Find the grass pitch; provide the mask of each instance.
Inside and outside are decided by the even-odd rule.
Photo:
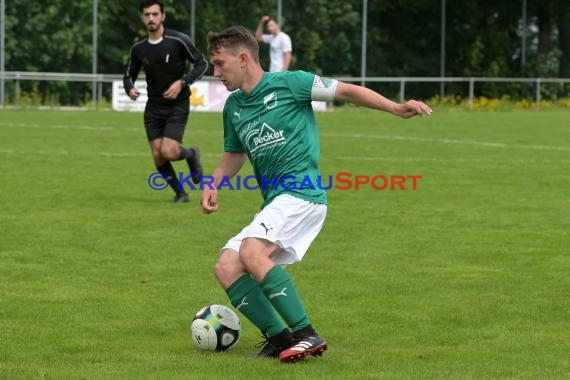
[[[329,190],[330,210],[324,229],[301,264],[289,267],[315,326],[331,345],[324,357],[289,366],[270,360],[252,360],[259,333],[244,317],[241,342],[229,353],[215,354],[199,351],[191,342],[189,328],[192,316],[200,307],[214,302],[230,306],[212,271],[219,247],[248,223],[262,202],[258,191],[221,191],[219,213],[207,217],[200,212],[198,191],[190,192],[191,204],[171,205],[172,192],[150,190],[146,180],[154,170],[139,113],[0,111],[0,378],[7,379],[314,379],[561,379],[570,377],[570,255],[570,113],[473,113],[437,111],[430,117],[403,120],[373,111],[347,109],[319,114],[323,176],[346,172],[356,175],[422,175],[415,190]],[[201,146],[206,172],[211,173],[222,152],[221,114],[192,113],[184,142]],[[178,162],[175,169],[187,171],[184,162]]]

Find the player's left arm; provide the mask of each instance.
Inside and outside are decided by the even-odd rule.
[[[284,60],[282,61],[284,62],[283,67],[283,71],[288,71],[292,58],[292,54],[289,50],[289,52],[285,52],[283,55]]]
[[[206,72],[208,68],[208,63],[204,55],[196,47],[189,37],[181,33],[175,35],[182,44],[186,54],[186,59],[192,64],[190,69],[180,79],[173,82],[163,94],[164,97],[168,99],[176,99],[184,86],[189,86],[202,77]]]
[[[285,71],[289,70],[289,68],[292,58],[292,43],[290,38],[288,34],[283,34],[282,44],[283,52],[283,63],[284,61],[283,67],[283,71]]]
[[[179,79],[173,82],[164,93],[163,96],[167,99],[176,99],[184,87],[185,86],[189,86],[203,76],[208,68],[208,62],[202,53],[195,47],[189,37],[185,39],[183,39],[185,48],[188,53],[187,60],[193,63],[192,68]]]
[[[188,86],[192,84],[199,79],[205,74],[209,67],[208,62],[206,58],[201,51],[197,48],[189,37],[183,34],[181,40],[186,51],[188,61],[192,64],[191,68],[188,72],[183,75],[182,79],[182,83],[184,86]]]
[[[385,111],[404,118],[409,118],[414,116],[429,115],[433,112],[425,103],[415,100],[409,100],[404,103],[397,103],[368,88],[348,83],[338,81],[336,85],[335,100],[350,102],[356,105],[378,110]]]

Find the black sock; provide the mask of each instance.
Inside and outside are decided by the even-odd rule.
[[[296,331],[294,331],[294,335],[297,337],[306,337],[315,336],[319,335],[317,333],[312,326],[310,324]]]
[[[185,148],[181,146],[180,147],[179,160],[184,159],[189,159],[193,158],[194,154],[194,150],[193,150],[190,148]]]
[[[286,347],[291,346],[296,343],[295,342],[295,341],[292,334],[291,333],[288,329],[284,329],[278,334],[270,337],[271,342],[279,346]]]
[[[169,178],[169,184],[176,194],[183,193],[185,193],[183,189],[180,185],[180,183],[172,165],[170,161],[167,161],[166,163],[160,166],[156,166],[158,170],[159,171],[164,174]]]

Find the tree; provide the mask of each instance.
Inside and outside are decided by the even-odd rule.
[[[10,29],[6,28],[6,49],[7,53],[6,70],[11,71],[46,71],[69,72],[88,72],[91,60],[91,27],[84,27],[91,24],[91,4],[84,2],[73,2],[66,0],[53,0],[48,3],[37,1],[11,0],[6,8],[7,25],[11,25]],[[21,83],[24,91],[32,91],[35,87],[42,94],[44,102],[58,102],[69,103],[78,100],[85,100],[83,85],[79,83],[70,85],[59,82],[42,82]]]
[[[570,76],[570,3],[566,2],[564,6],[564,4],[560,7],[558,12],[558,16],[556,20],[559,33],[559,48],[561,52],[560,63],[560,71],[559,76],[569,78]]]
[[[37,0],[8,0],[6,6],[6,70],[11,71],[46,71],[92,73],[92,1],[52,0],[48,2]],[[521,47],[522,16],[520,1],[499,2],[495,0],[447,1],[446,76],[521,76]],[[404,0],[382,1],[368,0],[367,76],[440,76],[440,0]],[[361,60],[362,0],[283,0],[283,30],[292,37],[294,59],[291,67],[329,76],[360,76]],[[528,0],[528,29],[525,76],[570,77],[570,2],[566,0]],[[139,17],[139,0],[98,0],[98,72],[117,75],[123,72],[131,45],[147,33]],[[265,14],[276,16],[276,0],[196,0],[195,44],[206,54],[207,32],[214,30],[218,31],[232,25],[241,24],[254,31],[261,16]],[[44,102],[58,102],[64,104],[81,104],[91,99],[91,83],[38,82],[21,82],[22,90],[39,94]],[[166,0],[166,26],[190,34],[190,1]],[[525,86],[487,84],[476,87],[479,95],[498,96],[507,92],[515,95],[525,91]],[[437,93],[439,85],[434,84],[409,84],[405,91],[415,97],[429,97]],[[397,95],[398,85],[368,84],[392,97]],[[466,85],[461,83],[448,85],[447,92],[466,95]],[[268,45],[260,44],[260,57],[263,67],[268,67]]]

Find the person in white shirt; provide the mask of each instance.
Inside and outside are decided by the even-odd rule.
[[[258,41],[270,44],[270,72],[287,71],[291,62],[292,56],[292,45],[290,37],[282,31],[278,22],[270,16],[265,15],[261,17],[256,30],[256,37]],[[263,34],[265,25],[270,34]]]

